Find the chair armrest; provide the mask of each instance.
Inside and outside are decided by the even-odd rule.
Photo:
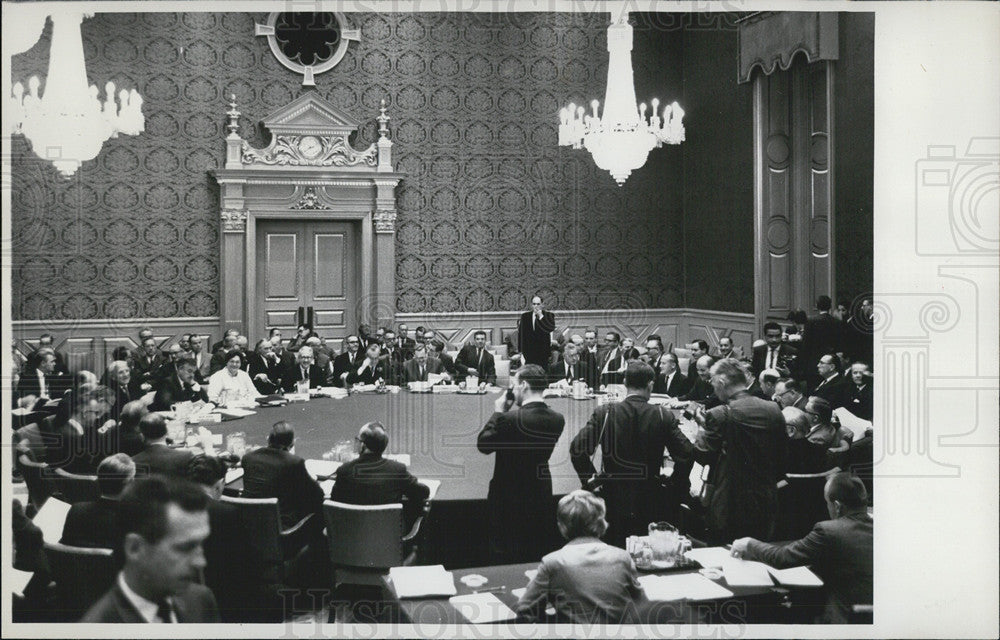
[[[313,513],[309,513],[294,525],[288,529],[282,530],[280,534],[283,538],[294,535],[304,528],[305,524],[311,520],[316,515]]]
[[[420,514],[416,519],[409,532],[403,536],[401,540],[404,542],[412,541],[419,533],[422,522],[429,514],[431,509],[431,500],[424,500],[423,503]]]
[[[777,489],[781,489],[787,487],[789,483],[786,479],[779,480],[776,486]]]
[[[310,530],[306,525],[311,522],[316,514],[310,513],[304,517],[297,523],[288,529],[280,531],[279,539],[283,556],[286,558],[293,556],[301,549],[307,545],[309,541]]]

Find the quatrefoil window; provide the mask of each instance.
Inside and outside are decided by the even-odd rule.
[[[283,66],[303,76],[303,86],[315,86],[314,76],[335,67],[346,54],[350,40],[360,41],[360,30],[350,29],[345,14],[338,12],[271,12],[268,17],[267,24],[255,24],[255,36],[266,36],[272,53]]]

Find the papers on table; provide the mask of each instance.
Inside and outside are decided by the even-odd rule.
[[[729,558],[722,566],[726,581],[729,586],[774,586],[768,571],[769,567],[763,563],[735,558]]]
[[[526,587],[521,587],[523,588],[519,588],[511,590],[511,594],[517,598],[519,599],[523,596],[526,591]]]
[[[435,565],[431,566],[395,567],[389,569],[389,576],[399,598],[414,598],[438,596],[452,596],[457,593],[452,572],[445,571],[443,565]]]
[[[289,402],[301,402],[308,401],[310,397],[308,392],[304,393],[288,393],[284,394],[284,398]]]
[[[244,473],[244,469],[241,467],[235,467],[227,470],[225,477],[225,484],[230,484],[243,477]]]
[[[673,401],[673,399],[663,394],[652,394],[648,401],[649,404],[654,405],[670,405]]]
[[[707,547],[703,548],[694,548],[684,553],[684,556],[699,563],[705,568],[718,567],[722,567],[724,563],[732,558],[730,550],[723,547]]]
[[[853,433],[853,441],[856,442],[865,437],[867,431],[873,430],[873,423],[856,416],[844,407],[839,407],[832,412],[837,416],[840,421],[841,425],[844,429]]]
[[[640,577],[639,581],[648,599],[658,601],[689,600],[695,601],[725,598],[733,596],[731,591],[697,573],[684,573],[671,575],[649,575]]]
[[[436,373],[428,373],[428,378],[427,382],[433,385],[450,379],[450,377],[448,374]]]
[[[441,482],[440,480],[428,479],[424,479],[420,478],[418,482],[428,487],[430,491],[428,498],[428,500],[433,500],[440,486]]]
[[[437,384],[432,387],[433,393],[457,393],[459,389],[458,385],[450,384]]]
[[[33,576],[33,572],[28,572],[15,569],[10,569],[13,594],[20,597],[24,597],[24,590]]]
[[[235,418],[240,418],[256,414],[256,412],[248,409],[232,406],[220,407],[215,409],[214,413],[220,414],[224,417]]]
[[[42,532],[44,541],[52,543],[58,543],[61,538],[66,518],[71,505],[54,497],[50,497],[43,505],[34,518],[33,522]]]
[[[314,459],[307,459],[304,461],[307,472],[314,478],[322,476],[324,477],[332,475],[339,467],[342,463],[338,461],[333,461]]]
[[[781,570],[770,567],[768,567],[768,571],[780,584],[788,586],[816,587],[823,586],[823,581],[807,567],[802,566]]]
[[[409,390],[412,392],[431,392],[431,389],[434,383],[429,381],[412,381],[407,384]]]
[[[484,592],[452,597],[449,601],[469,622],[476,624],[491,623],[515,619],[517,614],[490,592]]]

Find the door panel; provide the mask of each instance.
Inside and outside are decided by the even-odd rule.
[[[265,220],[258,223],[256,233],[258,307],[255,311],[259,330],[263,336],[270,327],[280,327],[286,337],[292,335],[299,320],[299,310],[306,312],[311,306],[314,331],[330,340],[339,340],[355,328],[352,308],[357,302],[356,267],[357,256],[355,224],[347,222],[329,222],[294,220]]]

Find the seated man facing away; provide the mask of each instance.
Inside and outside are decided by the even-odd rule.
[[[824,581],[828,596],[826,608],[817,622],[834,624],[848,622],[852,604],[873,604],[873,522],[867,511],[867,493],[862,480],[848,473],[839,473],[829,478],[823,492],[831,520],[817,523],[806,537],[794,542],[782,544],[770,544],[751,538],[739,538],[732,543],[732,555],[749,560],[759,560],[779,569],[805,565],[809,565]]]
[[[388,435],[380,422],[369,422],[361,427],[357,437],[359,457],[340,466],[335,473],[335,481],[330,494],[330,500],[352,504],[372,505],[400,503],[405,495],[408,500],[405,521],[412,521],[429,495],[429,488],[407,471],[405,464],[382,457],[388,445]]]
[[[124,565],[111,589],[89,609],[81,621],[85,623],[216,623],[220,621],[215,598],[211,591],[197,582],[207,563],[201,546],[210,532],[206,507],[208,498],[199,488],[186,481],[163,477],[152,477],[131,482],[122,493],[120,501],[121,546]]]
[[[807,437],[811,428],[810,418],[808,414],[795,407],[786,407],[782,411],[786,424],[786,431],[788,438],[784,469],[785,473],[800,474],[813,474],[825,471],[827,466],[826,459],[827,447],[820,443],[813,442]]]
[[[113,548],[117,541],[119,522],[118,507],[119,497],[126,485],[135,478],[135,464],[125,453],[117,453],[102,460],[97,469],[98,484],[101,496],[97,501],[74,503],[67,514],[60,543],[67,545],[80,547]]]
[[[604,500],[585,490],[574,490],[559,501],[556,514],[559,531],[568,542],[560,549],[544,556],[535,576],[531,580],[516,606],[516,611],[525,618],[538,621],[548,603],[555,608],[560,622],[616,624],[622,622],[624,615],[633,603],[645,601],[645,595],[638,581],[637,570],[629,554],[623,549],[606,544],[600,540],[607,528],[605,505]]]
[[[248,453],[242,459],[244,488],[243,498],[278,498],[282,527],[286,529],[294,525],[307,515],[313,513],[321,517],[323,493],[316,480],[311,477],[306,469],[304,460],[291,452],[294,447],[294,429],[288,422],[282,421],[274,424],[268,438],[268,446]]]
[[[143,477],[155,474],[167,475],[177,478],[185,477],[187,464],[194,455],[190,449],[173,449],[166,443],[167,429],[166,422],[163,416],[155,413],[151,413],[142,417],[139,422],[139,429],[143,436],[145,443],[144,449],[131,458],[135,464],[137,477]]]

